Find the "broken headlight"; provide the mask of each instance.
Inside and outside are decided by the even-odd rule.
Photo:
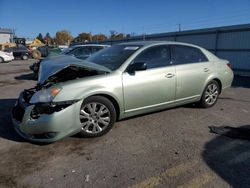
[[[34,94],[30,100],[31,101],[29,103],[33,104],[38,103],[42,103],[51,102],[55,96],[59,93],[61,89],[59,88],[50,88],[48,89],[43,89],[35,93]]]

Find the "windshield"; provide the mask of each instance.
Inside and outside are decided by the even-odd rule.
[[[113,71],[120,67],[131,55],[141,47],[140,45],[117,45],[107,48],[104,49],[96,53],[87,59],[87,61],[93,62],[93,63],[101,65]]]
[[[70,47],[65,49],[60,52],[60,54],[67,54],[77,47],[78,46],[72,46],[74,47]]]

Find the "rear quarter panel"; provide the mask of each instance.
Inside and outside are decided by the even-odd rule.
[[[227,63],[230,63],[226,60],[219,60],[213,63],[215,64],[219,79],[221,80],[222,87],[222,91],[223,90],[231,86],[234,76],[233,71],[228,67]]]

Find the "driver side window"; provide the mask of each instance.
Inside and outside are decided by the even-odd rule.
[[[163,67],[170,65],[171,59],[170,53],[170,49],[169,46],[166,45],[163,45],[159,46],[151,47],[147,49],[140,54],[134,59],[134,63],[138,62],[139,63],[143,62],[147,64],[147,69]]]

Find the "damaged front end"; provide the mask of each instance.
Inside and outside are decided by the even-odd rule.
[[[75,65],[67,65],[67,66],[62,68],[62,69],[57,70],[56,72],[50,75],[51,74],[48,74],[42,75],[43,72],[40,73],[38,82],[37,87],[39,89],[44,88],[48,88],[55,84],[68,81],[86,77],[94,76],[102,74],[104,74],[107,72],[100,72],[102,71],[88,69],[81,66]]]
[[[101,66],[86,62],[83,62],[74,58],[70,64],[65,62],[65,58],[62,62],[48,64],[48,62],[42,63],[38,83],[35,88],[28,89],[21,92],[16,104],[12,110],[12,121],[18,134],[24,138],[32,141],[41,142],[53,142],[66,136],[74,134],[80,131],[81,125],[79,118],[79,112],[83,99],[74,98],[68,99],[67,96],[62,94],[61,100],[54,100],[57,95],[63,90],[62,84],[58,83],[67,82],[66,84],[70,84],[68,81],[96,75],[105,74],[109,72],[109,70]],[[67,57],[66,60],[72,60],[72,58]]]
[[[45,98],[47,97],[50,101],[51,99],[50,95],[49,97],[48,94],[49,93],[45,93],[46,96],[44,98],[42,95],[43,100],[46,100],[46,101],[41,101],[41,100],[41,99],[37,99],[37,96],[34,100],[34,95],[38,92],[36,88],[30,88],[32,89],[25,90],[21,93],[17,104],[13,109],[14,113],[12,114],[17,114],[17,120],[22,121],[22,117],[23,111],[20,109],[25,109],[27,106],[34,105],[34,107],[31,112],[31,118],[36,119],[37,119],[42,115],[49,115],[55,113],[53,112],[58,112],[64,109],[78,101],[80,100],[73,100],[57,102],[49,101]],[[55,96],[56,89],[52,90],[51,89],[51,93],[53,93],[53,91]],[[41,91],[44,93],[44,91],[42,90],[39,90],[40,93]],[[17,112],[22,112],[20,113],[15,113]]]
[[[52,84],[57,84],[55,83],[63,82],[80,78],[92,76],[109,73],[112,71],[103,66],[93,63],[86,61],[81,60],[74,57],[70,56],[61,55],[55,59],[43,61],[40,65],[39,72],[38,85],[48,87]]]
[[[76,105],[79,100],[73,100],[58,102],[52,102],[54,101],[47,102],[43,102],[31,103],[32,97],[38,92],[42,90],[37,91],[36,88],[31,88],[33,89],[24,90],[20,95],[15,105],[12,110],[12,121],[14,125],[15,129],[20,136],[24,138],[32,141],[43,142],[52,142],[64,137],[65,135],[69,135],[73,131],[69,131],[74,125],[74,121],[67,121],[71,118],[73,118],[72,112],[77,112],[77,109],[80,103]],[[66,125],[63,124],[66,123]]]

